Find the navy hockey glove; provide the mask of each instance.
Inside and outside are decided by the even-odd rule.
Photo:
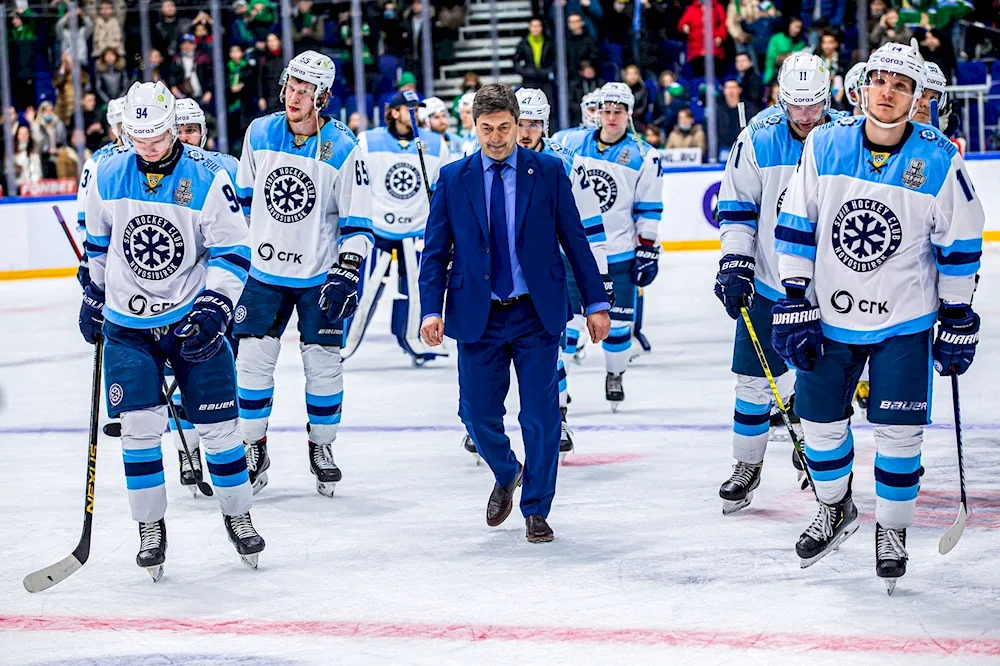
[[[90,284],[91,280],[89,270],[89,263],[86,255],[84,255],[79,264],[76,277],[81,287],[85,289]]]
[[[971,306],[962,304],[943,304],[939,307],[937,336],[933,344],[932,353],[935,370],[944,377],[953,374],[960,375],[967,371],[974,359],[977,344],[979,340],[980,316],[972,311]]]
[[[741,315],[740,309],[745,306],[749,310],[752,306],[755,293],[754,273],[755,269],[754,259],[745,255],[727,254],[720,261],[720,269],[716,277],[714,290],[715,294],[725,307],[727,314],[733,319],[739,319]]]
[[[608,302],[610,307],[614,307],[615,301],[615,293],[613,280],[609,274],[602,274],[602,279]]]
[[[84,290],[82,303],[79,315],[79,328],[84,339],[90,344],[95,344],[100,337],[104,321],[103,310],[105,299],[105,293],[92,283],[88,283]]]
[[[660,246],[645,239],[640,239],[640,245],[635,252],[635,257],[632,263],[630,271],[630,278],[633,284],[640,287],[645,287],[652,283],[656,277],[658,272],[658,261]]]
[[[196,363],[209,360],[221,350],[225,342],[225,334],[232,318],[233,307],[231,301],[220,293],[205,289],[194,301],[192,309],[174,330],[174,335],[181,340],[180,354],[185,360]]]
[[[813,368],[815,361],[823,356],[824,352],[823,342],[824,338],[820,322],[820,312],[818,307],[811,304],[805,297],[805,283],[784,283],[787,295],[772,308],[772,329],[771,344],[776,353],[787,363],[799,369],[808,371]]]
[[[342,254],[338,265],[333,266],[329,271],[321,290],[318,304],[321,310],[325,312],[327,318],[331,323],[335,323],[353,315],[358,306],[359,269],[361,264],[361,257],[355,254]]]

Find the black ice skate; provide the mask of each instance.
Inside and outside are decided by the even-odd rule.
[[[801,560],[800,567],[806,568],[836,549],[859,528],[857,521],[858,512],[852,500],[850,485],[845,496],[840,502],[832,504],[820,503],[818,513],[812,524],[801,535],[796,545],[796,551]]]
[[[197,447],[191,450],[192,457],[189,461],[187,454],[183,451],[178,451],[180,480],[181,485],[189,489],[194,497],[198,497],[198,479],[203,477],[203,470],[200,452],[200,448]]]
[[[567,420],[567,407],[560,408],[562,420],[561,421],[561,436],[559,453],[561,465],[565,459],[566,455],[574,450],[574,445],[572,437],[572,431],[568,425]]]
[[[892,595],[898,579],[905,574],[908,555],[905,547],[906,537],[906,529],[887,529],[877,523],[875,538],[876,560],[876,574],[883,580],[888,594]]]
[[[762,464],[750,464],[737,461],[734,467],[734,471],[729,479],[720,486],[719,494],[723,501],[722,515],[728,515],[736,512],[749,505],[753,497],[753,492],[760,484]]]
[[[621,403],[625,400],[625,395],[623,389],[622,377],[623,373],[616,373],[608,372],[606,378],[606,400],[611,403],[612,413],[616,412]]]
[[[270,461],[267,452],[267,439],[266,436],[253,443],[244,442],[245,447],[249,479],[252,486],[252,491],[255,495],[268,484],[268,477],[266,472],[270,465]]]
[[[638,342],[643,352],[647,353],[651,352],[651,346],[647,339],[645,335],[640,332],[637,329],[634,333],[634,337]]]
[[[259,553],[265,549],[265,542],[255,529],[251,521],[250,513],[247,512],[237,516],[223,516],[228,538],[235,547],[243,563],[253,569],[257,569]]]
[[[136,560],[137,565],[146,569],[154,582],[158,582],[163,574],[163,567],[165,560],[165,553],[167,545],[167,538],[164,518],[151,523],[139,523],[140,547]]]
[[[464,449],[475,457],[477,467],[481,464],[481,457],[470,435],[466,434],[463,439],[462,444]]]
[[[341,480],[342,474],[339,468],[335,465],[331,444],[319,445],[309,441],[310,472],[316,477],[317,491],[322,495],[332,498],[337,483]]]

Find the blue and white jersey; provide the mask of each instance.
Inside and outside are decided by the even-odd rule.
[[[396,139],[385,126],[363,132],[359,141],[370,175],[373,201],[372,220],[375,236],[390,240],[423,236],[429,211],[429,202],[415,140]],[[436,185],[441,167],[450,161],[450,153],[440,134],[425,129],[419,136],[423,144],[424,164],[432,191]]]
[[[751,118],[748,124],[748,127],[754,124],[776,115],[783,114],[783,110],[779,104],[775,104],[765,107]]]
[[[569,137],[575,133],[592,131],[593,130],[580,126],[557,131],[553,134],[551,138],[554,141],[564,146],[568,145],[567,141]]]
[[[216,161],[223,166],[235,184],[239,166],[239,161],[233,156],[227,153],[223,153],[216,151],[203,150],[208,156]]]
[[[447,147],[449,152],[448,162],[456,161],[463,157],[463,149],[461,137],[454,133],[446,132],[440,135]]]
[[[579,212],[582,223],[600,272],[607,275],[607,237],[603,224],[603,217],[601,211],[601,203],[595,189],[586,174],[586,168],[577,154],[548,138],[542,138],[543,146],[542,153],[556,156],[563,162],[567,175],[570,179],[573,196]]]
[[[465,136],[459,135],[459,155],[462,157],[471,155],[481,149],[474,131]]]
[[[77,227],[81,240],[85,240],[86,228],[86,201],[88,189],[96,173],[98,165],[106,158],[119,152],[127,152],[131,148],[126,146],[119,146],[112,142],[101,147],[96,151],[85,161],[78,186],[77,199]]]
[[[123,327],[145,329],[171,325],[181,320],[190,311],[193,300],[205,289],[220,293],[235,304],[241,295],[250,265],[249,233],[231,180],[221,165],[210,159],[200,159],[181,149],[169,174],[143,173],[133,151],[119,152],[102,160],[87,195],[86,210],[87,236],[86,247],[92,281],[106,293],[105,319]]]
[[[960,153],[942,133],[928,125],[908,123],[900,144],[892,149],[873,145],[865,139],[863,116],[838,119],[809,133],[800,164],[790,180],[775,233],[781,279],[801,277],[812,279],[825,336],[840,342],[862,344],[879,342],[889,337],[923,331],[933,327],[941,301],[970,304],[981,257],[985,214]]]
[[[237,177],[237,191],[249,220],[253,252],[250,275],[261,282],[272,285],[307,289],[322,284],[329,269],[336,264],[341,253],[350,252],[366,259],[372,246],[372,198],[369,173],[356,138],[342,122],[327,119],[317,136],[294,136],[290,130],[285,115],[281,112],[253,120],[247,131]]]
[[[586,170],[586,175],[600,200],[604,226],[607,237],[607,259],[610,264],[632,260],[640,238],[656,243],[663,206],[660,154],[645,142],[640,145],[632,133],[626,133],[617,143],[609,145],[599,142],[599,130],[580,132],[566,136],[567,148],[577,154]]]

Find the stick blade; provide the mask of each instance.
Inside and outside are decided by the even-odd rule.
[[[63,581],[81,568],[84,564],[72,554],[54,564],[27,575],[23,580],[24,587],[30,594],[43,591]]]
[[[939,553],[942,555],[949,553],[957,544],[963,533],[967,518],[967,510],[965,504],[962,503],[956,520],[952,527],[942,536],[939,542]]]

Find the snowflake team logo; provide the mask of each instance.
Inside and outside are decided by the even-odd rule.
[[[422,184],[422,179],[420,174],[416,168],[410,164],[405,162],[394,164],[388,171],[385,180],[385,185],[386,189],[393,197],[403,200],[409,199],[417,194]]]
[[[922,129],[919,133],[920,138],[928,141],[935,142],[938,140],[938,135],[934,130],[928,129]]]
[[[237,323],[242,323],[246,319],[247,313],[247,309],[244,305],[239,305],[236,309],[234,315],[234,321]]]
[[[113,406],[117,406],[122,402],[124,395],[123,389],[121,385],[117,383],[113,383],[108,390],[108,397],[109,403]]]
[[[266,206],[269,212],[274,219],[282,223],[289,224],[298,222],[306,218],[312,211],[316,202],[316,189],[315,185],[306,173],[299,169],[285,166],[277,168],[266,177],[264,189]]]
[[[898,250],[902,240],[902,227],[895,213],[883,203],[869,199],[854,199],[843,204],[833,222],[832,241],[835,254],[842,263],[855,272],[866,273],[876,270]]]
[[[589,169],[587,174],[601,203],[601,210],[602,214],[608,212],[613,206],[617,200],[618,190],[617,185],[613,177],[603,170],[597,169]]]
[[[129,221],[124,230],[123,239],[123,254],[130,268],[139,278],[147,280],[163,280],[174,274],[181,265],[184,258],[185,244],[181,233],[177,227],[165,218],[155,215],[140,215]]]

